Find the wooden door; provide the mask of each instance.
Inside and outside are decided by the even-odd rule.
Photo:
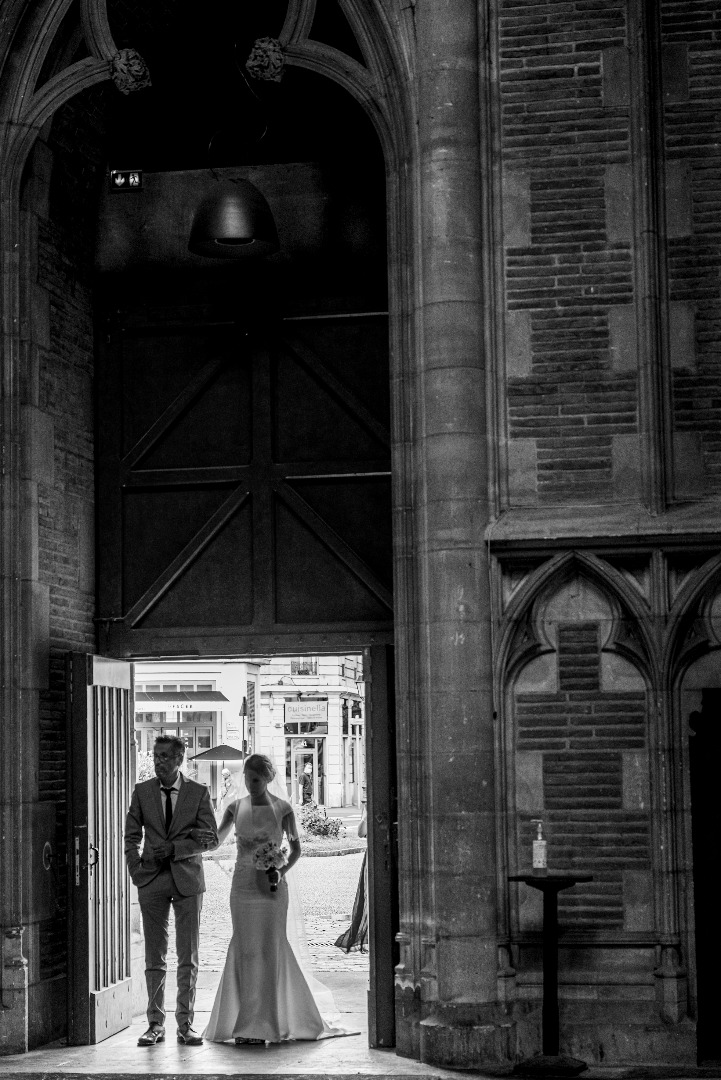
[[[186,299],[164,313],[136,298],[108,316],[98,368],[99,538],[99,615],[100,651],[119,656],[252,654],[266,651],[305,652],[364,646],[376,634],[392,635],[392,565],[387,320],[383,312],[239,322],[219,298],[200,306]]]
[[[369,1015],[372,1045],[392,1046],[396,922],[392,679],[386,648],[393,641],[390,404],[387,316],[371,309],[282,316],[263,300],[255,314],[248,299],[251,282],[228,275],[208,276],[144,278],[147,290],[134,286],[130,275],[99,284],[100,325],[97,382],[99,648],[117,657],[161,657],[292,655],[361,651],[373,643],[373,727],[378,757],[368,764],[377,824],[370,826],[374,941]]]
[[[397,820],[398,811],[395,742],[394,651],[392,645],[377,645],[365,651],[364,672],[367,685],[366,767],[368,771],[368,804],[367,808],[369,869],[368,880],[370,975],[369,1002],[369,1043],[371,1047],[391,1047],[395,1045],[395,968],[399,960],[399,946],[396,940],[399,926],[397,841],[398,837]]]
[[[132,667],[128,663],[85,654],[70,654],[67,661],[68,738],[68,838],[69,864],[68,885],[69,941],[68,1044],[77,1046],[99,1042],[131,1024],[130,887],[123,854],[123,833],[131,786],[132,698]]]

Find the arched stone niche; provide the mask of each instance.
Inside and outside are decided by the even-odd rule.
[[[653,918],[651,871],[649,856],[649,768],[645,675],[615,646],[625,617],[618,599],[579,571],[566,579],[549,585],[533,606],[531,620],[538,653],[522,664],[508,694],[509,744],[514,827],[510,845],[516,849],[511,859],[520,873],[531,867],[531,843],[537,829],[530,822],[542,819],[551,869],[573,869],[594,874],[594,881],[560,896],[560,911],[565,923],[579,929],[636,930],[651,929]],[[521,888],[513,921],[519,933],[541,929],[541,895],[536,890]]]

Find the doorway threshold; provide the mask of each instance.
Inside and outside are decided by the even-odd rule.
[[[147,1026],[146,1018],[136,1017],[130,1027],[99,1044],[90,1046],[68,1047],[59,1041],[28,1053],[0,1058],[0,1073],[4,1080],[66,1080],[72,1077],[117,1080],[146,1075],[163,1080],[178,1080],[187,1075],[202,1074],[206,1080],[242,1074],[244,1080],[274,1076],[302,1076],[310,1080],[331,1076],[340,1080],[357,1080],[361,1076],[428,1080],[457,1077],[459,1073],[423,1065],[414,1060],[397,1056],[393,1050],[369,1049],[366,1033],[314,1042],[289,1042],[264,1046],[235,1046],[231,1043],[206,1043],[196,1048],[176,1043],[174,1025],[168,1027],[167,1041],[150,1048],[137,1047],[137,1040]],[[196,1027],[203,1031],[210,1014],[197,1012]]]

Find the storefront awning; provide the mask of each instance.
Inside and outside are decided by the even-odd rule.
[[[178,692],[139,692],[135,694],[135,707],[137,711],[192,710],[205,711],[223,709],[223,703],[229,703],[229,699],[219,691],[182,691]]]

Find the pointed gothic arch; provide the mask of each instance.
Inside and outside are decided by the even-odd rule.
[[[557,586],[577,574],[599,587],[616,610],[613,631],[605,648],[615,651],[637,665],[649,682],[653,682],[659,666],[650,608],[644,598],[616,568],[592,553],[581,551],[569,551],[558,554],[530,573],[510,600],[499,621],[497,677],[499,689],[513,679],[519,663],[525,663],[534,656],[550,649],[550,645],[544,646],[538,634],[531,629],[534,607]]]
[[[643,926],[650,939],[656,931],[663,881],[652,869],[648,853],[656,843],[649,799],[657,786],[652,748],[657,744],[655,698],[659,664],[657,634],[650,605],[628,577],[595,553],[570,550],[550,558],[528,574],[510,598],[499,622],[496,685],[497,772],[504,782],[498,816],[500,957],[499,980],[513,980],[530,962],[523,959],[539,917],[530,899],[507,884],[508,874],[526,871],[531,836],[529,819],[543,818],[550,830],[549,865],[569,864],[586,870],[595,827],[608,838],[624,828],[622,810],[630,785],[637,784],[645,791],[645,805],[637,807],[634,827],[644,839],[635,853],[631,873],[644,896]],[[594,883],[582,887],[562,916],[580,942],[584,940],[583,909],[599,928],[599,941],[618,933],[628,917],[629,894],[622,873],[596,866]],[[574,581],[586,582],[592,590],[579,604],[590,604],[588,618],[568,616],[562,640],[560,622],[552,641],[544,624],[546,614]],[[598,637],[597,611],[601,597],[609,613]],[[598,672],[594,686],[592,652],[597,656]],[[579,667],[575,677],[569,666]]]
[[[669,614],[664,643],[663,660],[663,669],[671,686],[679,685],[690,665],[706,653],[721,645],[718,633],[711,620],[711,605],[721,585],[721,555],[715,554],[686,579],[675,598]]]

